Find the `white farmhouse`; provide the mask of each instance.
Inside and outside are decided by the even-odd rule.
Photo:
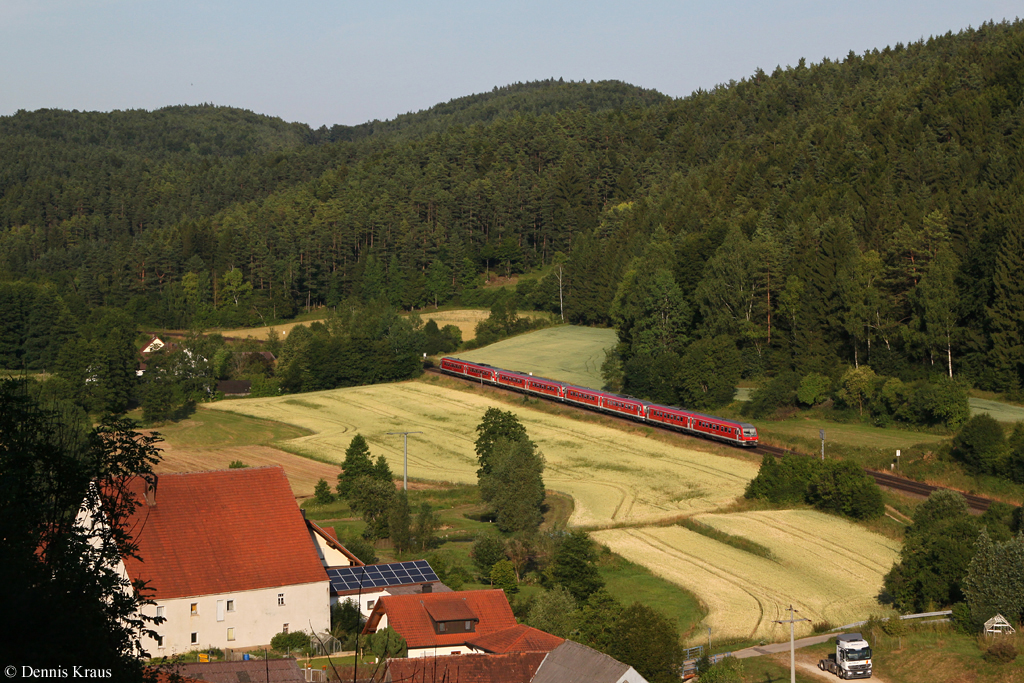
[[[330,584],[319,553],[280,466],[162,475],[151,488],[138,478],[133,492],[141,502],[129,524],[141,559],[123,558],[129,578],[146,581],[156,604],[145,608],[145,613],[164,617],[166,621],[156,628],[158,639],[145,639],[143,645],[152,656],[165,656],[196,648],[241,648],[268,645],[275,634],[284,631],[327,631],[330,626]]]

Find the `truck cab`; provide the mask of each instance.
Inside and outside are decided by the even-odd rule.
[[[825,659],[819,661],[819,669],[830,671],[842,679],[871,678],[872,672],[871,649],[867,641],[863,639],[860,633],[839,634],[836,639],[836,653]]]

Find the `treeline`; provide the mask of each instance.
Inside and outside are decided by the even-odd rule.
[[[143,322],[180,326],[227,314],[252,320],[288,317],[301,308],[386,296],[391,305],[408,308],[470,298],[483,273],[509,274],[559,263],[535,288],[536,304],[579,324],[615,324],[621,340],[607,364],[609,381],[632,394],[700,407],[726,401],[728,379],[818,373],[839,384],[846,369],[864,367],[908,384],[945,377],[1000,391],[1018,392],[1024,372],[1024,292],[1016,276],[1024,265],[1024,143],[1024,23],[995,24],[810,65],[802,61],[675,101],[619,84],[530,83],[454,102],[364,132],[319,131],[209,108],[119,113],[159,138],[169,119],[221,131],[224,140],[177,132],[150,156],[132,151],[121,137],[46,133],[57,126],[102,132],[107,115],[21,113],[0,122],[4,147],[0,210],[0,263],[6,278],[51,281],[73,310],[116,305]]]

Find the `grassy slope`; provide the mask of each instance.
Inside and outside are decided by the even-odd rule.
[[[587,387],[599,388],[603,385],[600,370],[604,357],[604,351],[616,343],[615,330],[564,325],[545,329],[511,338],[476,350],[459,354],[462,359],[485,363],[506,369],[527,372]]]

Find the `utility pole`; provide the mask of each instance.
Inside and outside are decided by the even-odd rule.
[[[825,442],[826,434],[824,429],[820,429],[819,434],[821,441],[821,460],[824,461],[825,457]]]
[[[404,461],[403,484],[403,490],[407,490],[408,464],[408,434],[421,434],[424,432],[418,431],[411,431],[409,432],[389,432],[388,435],[404,435]]]
[[[794,635],[794,623],[802,621],[811,621],[805,618],[796,619],[795,616],[796,611],[791,604],[788,610],[790,613],[790,619],[786,620],[775,620],[774,623],[790,623],[790,656],[791,678],[791,683],[796,683],[795,674],[795,658]]]

